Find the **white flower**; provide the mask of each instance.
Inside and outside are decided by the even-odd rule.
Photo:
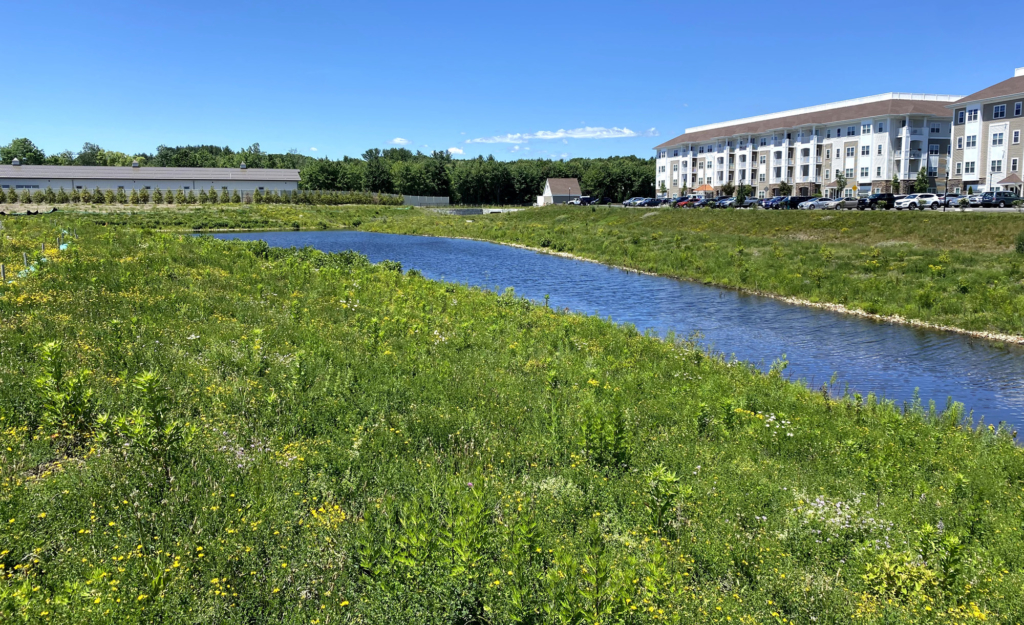
[[[196,334],[193,334],[189,336],[188,335],[187,340],[194,340],[199,338],[200,337]]]

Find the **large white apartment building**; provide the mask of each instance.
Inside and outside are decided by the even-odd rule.
[[[1021,192],[1024,188],[1021,175],[1024,165],[1024,68],[1017,68],[1013,77],[965,97],[947,107],[954,113],[953,126],[952,170],[949,185],[951,192],[959,193],[1007,190]]]
[[[793,195],[809,196],[819,192],[829,196],[838,195],[837,176],[845,177],[846,185],[841,194],[847,196],[891,191],[894,174],[900,181],[900,191],[909,190],[922,167],[926,170],[931,191],[945,192],[953,112],[945,107],[961,98],[955,95],[890,93],[689,128],[683,134],[656,147],[656,188],[661,196],[688,193],[718,194],[726,183],[750,185],[759,198],[781,195],[780,184],[789,184]]]

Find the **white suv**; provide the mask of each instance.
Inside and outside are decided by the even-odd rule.
[[[918,193],[911,194],[895,202],[895,208],[900,209],[906,208],[922,210],[926,207],[933,209],[933,210],[940,206],[942,201],[936,194],[930,193]]]

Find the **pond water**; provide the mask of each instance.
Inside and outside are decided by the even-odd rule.
[[[218,238],[263,239],[273,246],[310,246],[329,252],[356,250],[375,262],[387,259],[401,262],[404,269],[417,269],[426,277],[501,291],[512,286],[517,294],[541,302],[550,294],[550,306],[597,315],[664,336],[670,330],[683,337],[699,332],[703,346],[767,369],[784,354],[789,364],[785,374],[816,388],[836,378],[835,390],[874,394],[901,402],[912,401],[916,390],[923,403],[933,399],[940,410],[950,397],[990,423],[1005,421],[1018,430],[1024,423],[1024,349],[960,335],[874,321],[786,303],[769,298],[668,278],[643,275],[601,265],[485,242],[443,238],[342,231],[225,234]]]

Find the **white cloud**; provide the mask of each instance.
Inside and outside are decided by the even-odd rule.
[[[460,155],[464,154],[464,150],[457,147],[450,147],[447,151],[451,154],[456,155],[454,154]]]
[[[510,150],[511,152],[515,152],[519,151],[520,147],[520,145],[516,144],[518,145],[514,145]]]
[[[504,143],[517,144],[527,142],[531,140],[552,139],[560,139],[564,141],[568,139],[598,139],[644,137],[658,136],[657,130],[652,128],[644,132],[639,132],[624,128],[614,127],[610,128],[585,126],[577,129],[560,129],[556,131],[539,131],[535,133],[512,133],[504,135],[471,139],[464,141],[468,144],[477,143]]]
[[[315,152],[317,151],[317,149],[316,147],[312,147],[311,146],[310,151]]]
[[[387,142],[390,144],[395,145],[400,145],[404,146],[410,143],[410,141],[401,137],[397,137]]]

